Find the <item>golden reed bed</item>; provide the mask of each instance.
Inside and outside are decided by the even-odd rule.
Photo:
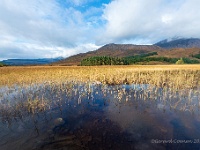
[[[166,86],[177,89],[182,88],[195,88],[200,86],[200,65],[147,65],[149,66],[141,65],[135,65],[133,66],[89,66],[91,67],[83,66],[46,66],[12,67],[4,67],[0,68],[0,86],[11,86],[17,84],[22,85],[40,83],[48,82],[57,83],[68,81],[85,82],[89,81],[94,82],[98,81],[104,84],[129,84],[133,83],[138,84],[151,84],[159,86]]]

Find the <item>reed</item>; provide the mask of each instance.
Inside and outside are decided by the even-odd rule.
[[[142,101],[145,103],[150,101],[159,103],[159,108],[165,109],[169,107],[174,110],[195,112],[195,110],[199,109],[200,94],[199,90],[200,86],[200,65],[174,65],[170,66],[107,66],[81,67],[77,66],[73,67],[63,67],[58,66],[50,67],[46,66],[34,67],[6,67],[0,68],[0,119],[10,125],[13,120],[22,120],[27,115],[35,116],[41,112],[49,112],[50,115],[53,109],[56,108],[63,114],[63,107],[72,102],[74,106],[79,105],[87,100],[88,103],[95,103],[95,93],[97,96],[100,92],[103,98],[109,99],[109,103],[114,103],[115,105],[120,107],[121,104],[129,104],[133,101]],[[121,84],[129,84],[132,86],[128,92]],[[106,105],[107,101],[104,101],[104,105]],[[5,91],[1,91],[1,89],[5,89]],[[110,85],[116,85],[114,86],[108,86]]]
[[[174,89],[189,88],[197,88],[200,84],[200,65],[181,65],[159,66],[155,66],[150,66],[92,66],[88,67],[72,66],[68,67],[62,66],[54,66],[48,67],[50,66],[28,67],[6,67],[0,68],[0,86],[12,86],[16,84],[19,85],[24,85],[44,83],[46,82],[54,84],[55,83],[61,83],[66,81],[93,82],[100,82],[104,84],[114,84],[112,85],[121,84],[148,84],[155,85],[161,87],[165,86],[170,87]]]

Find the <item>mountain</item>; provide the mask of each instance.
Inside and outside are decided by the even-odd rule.
[[[144,45],[124,44],[118,44],[110,43],[112,44],[107,44],[96,50],[78,54],[67,58],[55,63],[52,64],[55,65],[80,65],[80,62],[84,59],[89,57],[100,56],[104,56],[117,57],[121,58],[131,56],[150,53],[153,52],[157,52],[157,56],[149,56],[152,57],[157,57],[178,58],[186,58],[193,59],[198,61],[200,60],[192,56],[200,54],[200,39],[194,38],[184,39],[186,38],[173,38],[171,39],[167,39],[159,42],[153,45]],[[154,63],[158,63],[160,62],[156,62]]]
[[[3,60],[2,63],[7,65],[18,66],[33,65],[43,65],[48,64],[59,61],[63,59],[63,57],[59,57],[55,58],[49,58],[33,59],[11,59]]]
[[[175,39],[177,38],[173,39],[173,38],[171,39],[166,39],[154,44],[155,46],[159,46],[159,47],[167,49],[176,48],[200,48],[200,39],[196,38],[185,38]]]
[[[125,44],[116,44],[112,43],[110,44],[104,45],[104,46],[94,51],[90,51],[86,53],[82,53],[69,57],[58,62],[54,63],[54,65],[80,65],[81,60],[86,59],[84,58],[95,56],[107,56],[123,58],[122,57],[137,55],[140,54],[145,54],[145,53],[162,51],[163,49],[155,45],[143,45]]]
[[[52,59],[48,58],[40,59],[12,59],[4,60],[3,63],[9,65],[42,65],[46,64],[57,65],[68,65],[66,66],[75,65],[80,65],[81,61],[86,58],[90,57],[99,56],[105,56],[116,57],[120,58],[138,55],[151,53],[152,52],[157,52],[157,55],[153,56],[147,56],[150,57],[157,57],[178,58],[185,58],[194,59],[199,61],[198,56],[199,58],[200,52],[200,39],[194,38],[172,38],[170,39],[166,39],[152,45],[145,45],[123,44],[115,44],[113,43],[107,44],[96,50],[87,52],[74,55],[64,59],[62,58],[56,58]]]

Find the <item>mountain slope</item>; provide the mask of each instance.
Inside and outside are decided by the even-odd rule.
[[[88,53],[81,53],[67,58],[56,63],[53,64],[58,65],[80,65],[81,60],[87,58],[87,57],[98,56],[103,56],[120,57],[134,56],[132,55],[142,54],[150,52],[155,52],[162,51],[162,48],[159,47],[154,45],[142,45],[124,44],[115,44],[111,43],[113,44],[108,44],[94,51],[86,52]]]
[[[177,58],[182,58],[184,57],[187,58],[185,57],[189,58],[196,59],[191,56],[194,55],[195,55],[200,53],[200,48],[171,48],[173,49],[169,49],[164,51],[159,51],[157,56],[154,57],[162,57]]]
[[[180,58],[182,57],[194,59],[198,60],[195,58],[191,56],[193,55],[200,54],[200,39],[194,38],[190,38],[186,39],[186,38],[177,39],[173,38],[174,39],[167,39],[159,42],[153,45],[144,45],[124,44],[113,44],[113,43],[105,45],[98,49],[94,51],[91,51],[86,53],[82,53],[69,57],[58,62],[54,63],[54,65],[80,65],[80,62],[84,59],[89,57],[98,56],[102,56],[119,57],[119,58],[141,54],[152,52],[156,52],[159,54],[156,56],[151,56],[154,57],[159,57]]]
[[[157,43],[153,44],[157,46],[158,46],[162,48],[168,49],[175,48],[200,48],[200,39],[196,38],[182,38],[180,39],[170,40],[166,39]]]

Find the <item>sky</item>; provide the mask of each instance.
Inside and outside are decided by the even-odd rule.
[[[52,58],[61,56],[66,57],[76,54],[98,49],[100,47],[106,44],[111,43],[146,44],[153,44],[161,40],[168,38],[181,37],[188,38],[192,37],[196,38],[200,38],[200,14],[199,12],[200,0],[0,0],[0,60],[18,58]]]

